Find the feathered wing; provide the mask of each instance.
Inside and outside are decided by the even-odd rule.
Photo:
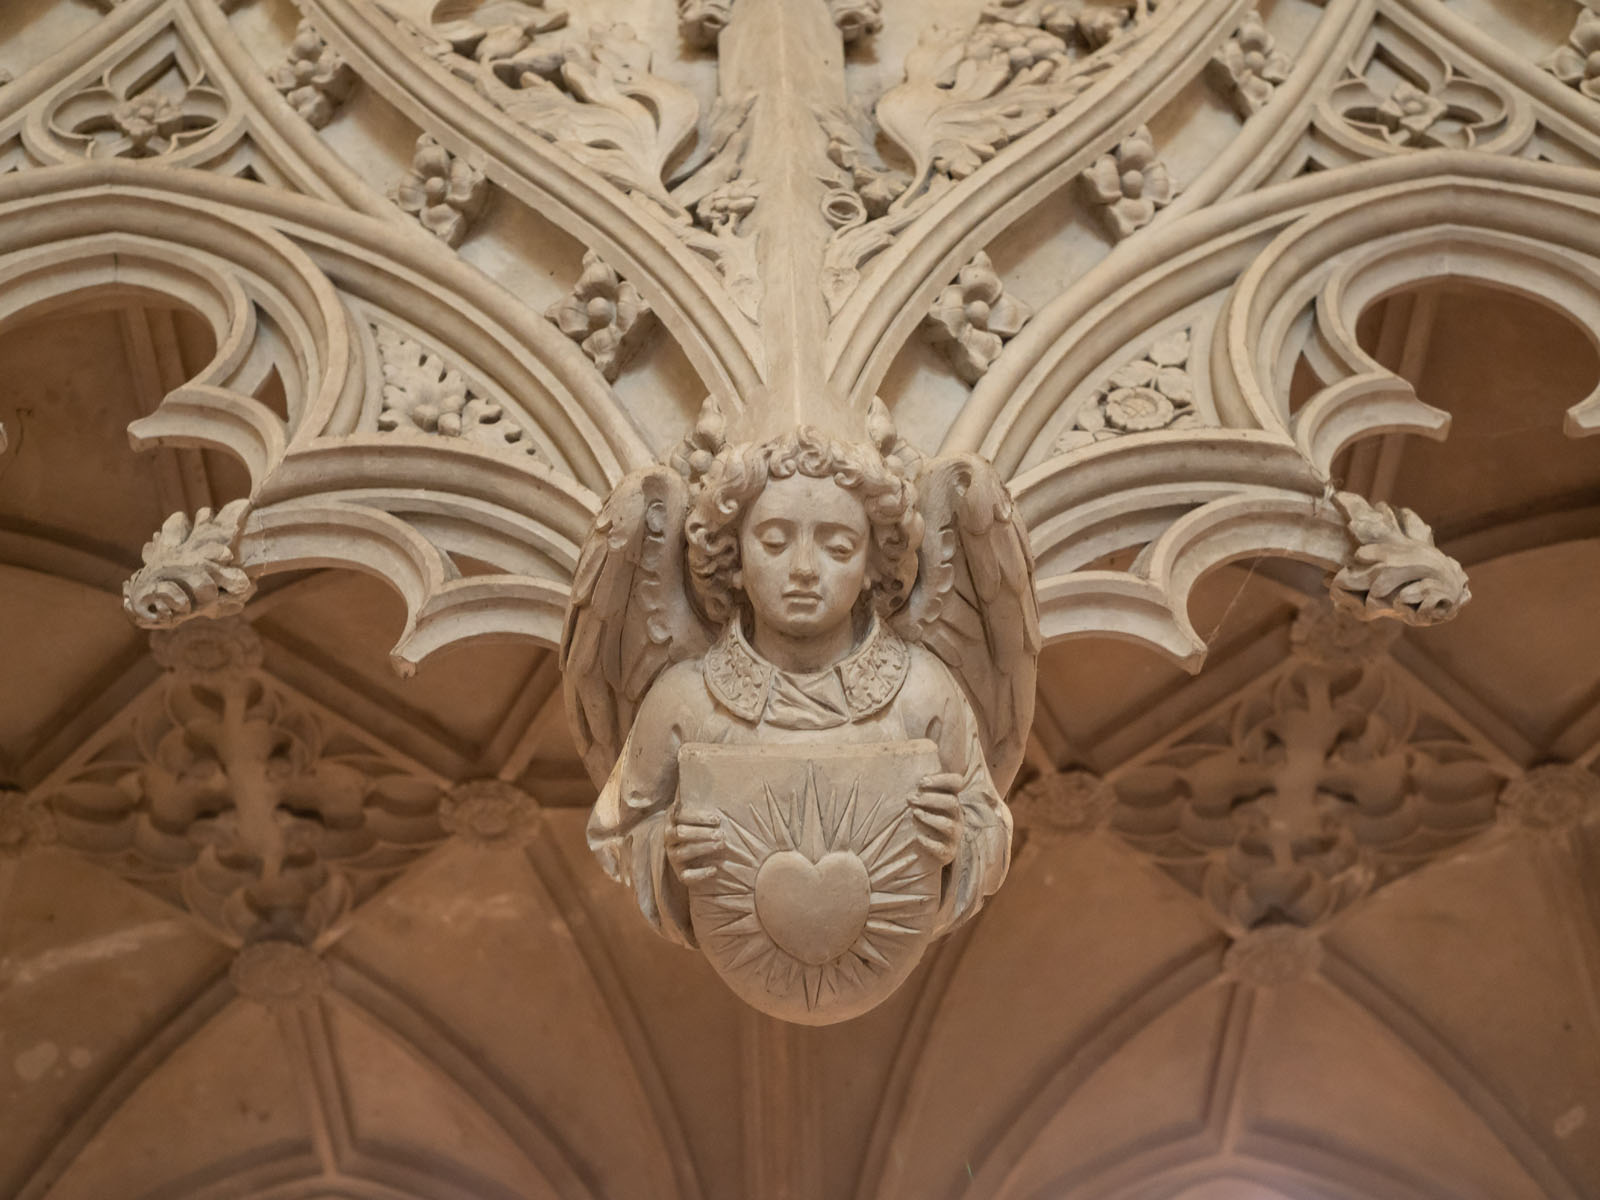
[[[633,472],[617,486],[596,520],[579,556],[563,633],[560,660],[567,711],[581,757],[596,787],[602,787],[617,759],[642,699],[659,674],[670,664],[705,652],[713,633],[694,610],[685,588],[684,527],[689,491],[680,473],[666,466]]]
[[[918,578],[907,605],[894,623],[903,637],[919,642],[939,657],[961,682],[976,712],[991,774],[1002,795],[1008,790],[1021,765],[1034,710],[1037,663],[1041,642],[1031,546],[1008,490],[992,465],[975,455],[963,454],[928,461],[917,484],[925,527]]]

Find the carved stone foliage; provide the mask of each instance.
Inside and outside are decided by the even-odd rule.
[[[515,785],[496,779],[470,781],[456,786],[447,793],[441,802],[439,815],[442,828],[468,843],[482,847],[519,844],[536,826],[540,812],[537,801]]]
[[[196,616],[220,617],[240,612],[254,591],[254,584],[235,560],[235,547],[250,504],[246,498],[229,502],[214,514],[209,508],[201,508],[192,520],[183,512],[172,514],[142,551],[143,566],[124,584],[124,608],[141,627],[164,628]]]
[[[1230,99],[1241,118],[1247,119],[1263,108],[1270,100],[1277,86],[1287,79],[1293,64],[1287,55],[1277,48],[1276,41],[1266,28],[1258,12],[1251,9],[1235,33],[1220,49],[1211,61],[1211,74]]]
[[[1149,130],[1142,127],[1117,144],[1113,150],[1095,160],[1082,177],[1085,192],[1114,237],[1121,241],[1153,221],[1158,211],[1171,202],[1176,191],[1167,168],[1159,161]]]
[[[39,848],[55,844],[57,840],[57,831],[50,811],[40,800],[19,788],[0,783],[0,860],[19,858]]]
[[[414,339],[389,327],[373,326],[383,379],[382,408],[377,419],[380,432],[414,431],[450,438],[464,438],[490,447],[512,447],[548,465],[549,460],[537,442],[507,416],[502,405],[475,392],[458,369]]]
[[[1447,620],[1471,598],[1466,574],[1459,564],[1436,547],[1431,528],[1409,509],[1395,509],[1385,503],[1372,504],[1350,492],[1337,493],[1334,500],[1345,517],[1354,546],[1349,562],[1330,581],[1334,602],[1367,618],[1392,617],[1413,625],[1428,625]]]
[[[1579,12],[1566,44],[1543,62],[1542,67],[1558,79],[1592,99],[1600,100],[1600,13],[1585,7]]]
[[[549,309],[545,316],[579,345],[608,381],[615,380],[625,362],[651,327],[651,310],[632,284],[624,280],[593,251],[584,254],[582,272],[571,293]]]
[[[904,81],[882,95],[874,110],[879,129],[911,166],[903,187],[895,174],[877,168],[868,149],[871,140],[848,135],[849,121],[829,125],[833,159],[853,175],[871,219],[839,226],[829,245],[824,266],[824,294],[835,313],[857,285],[861,265],[890,245],[897,235],[955,182],[967,178],[1007,145],[1042,123],[1086,89],[1099,74],[1113,65],[1118,49],[1132,41],[1150,12],[1150,5],[1078,7],[1045,0],[995,0],[983,9],[975,28],[931,28],[906,59]],[[882,195],[893,190],[892,202],[883,204]]]
[[[1502,776],[1474,745],[1420,709],[1385,659],[1310,653],[1305,648],[1329,639],[1307,630],[1290,664],[1181,739],[1115,775],[1118,804],[1111,823],[1118,834],[1197,895],[1220,926],[1237,937],[1280,926],[1317,929],[1370,893],[1456,848],[1494,823]],[[1313,610],[1302,621],[1356,623],[1353,616]],[[1343,643],[1360,644],[1355,630]]]
[[[424,227],[451,247],[459,245],[473,221],[481,211],[488,194],[487,180],[483,172],[464,159],[453,155],[426,133],[418,139],[410,170],[395,190],[394,199],[403,210],[415,216]]]
[[[940,294],[924,323],[928,337],[941,348],[962,380],[975,384],[996,360],[1007,341],[1018,333],[1033,311],[1026,304],[1007,293],[986,253],[980,252],[960,272],[956,280]]]
[[[247,624],[237,619],[194,622],[153,636],[152,651],[166,673],[129,719],[63,781],[43,797],[65,845],[106,865],[125,878],[191,911],[231,945],[283,940],[311,946],[350,910],[439,840],[439,790],[433,783],[348,735],[261,670],[261,643]]]
[[[1156,341],[1141,357],[1112,372],[1077,409],[1071,428],[1061,434],[1053,445],[1053,453],[1064,453],[1080,446],[1137,433],[1195,427],[1202,422],[1194,404],[1195,386],[1189,369],[1192,351],[1190,330],[1185,328]]]
[[[1012,822],[1002,796],[1017,772],[1031,719],[1039,639],[1031,553],[1008,493],[990,464],[970,454],[925,462],[901,440],[881,402],[868,419],[869,444],[844,443],[805,426],[758,443],[728,445],[720,412],[713,403],[670,465],[641,470],[621,481],[598,517],[579,562],[560,655],[569,716],[584,763],[601,791],[588,825],[589,843],[608,873],[632,888],[644,917],[666,938],[701,951],[744,1000],[784,1020],[820,1025],[853,1017],[881,1002],[908,975],[931,939],[970,918],[1005,877]]]
[[[271,82],[299,116],[314,128],[322,128],[331,120],[338,107],[350,95],[356,80],[354,73],[342,57],[327,44],[309,21],[301,21],[284,62],[269,73]]]
[[[828,0],[830,14],[845,44],[853,43],[880,31],[883,27],[882,0]]]

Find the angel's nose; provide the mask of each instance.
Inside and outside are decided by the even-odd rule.
[[[817,554],[815,546],[809,540],[801,539],[796,546],[791,561],[791,573],[796,576],[806,578],[815,578],[817,574]]]

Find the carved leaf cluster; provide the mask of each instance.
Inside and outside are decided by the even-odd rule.
[[[195,616],[224,616],[241,611],[254,590],[253,582],[235,560],[235,544],[250,504],[245,498],[229,502],[213,515],[209,508],[200,508],[192,521],[184,512],[172,514],[142,551],[143,566],[123,585],[124,608],[137,623],[150,629],[171,626]]]
[[[583,349],[607,380],[615,380],[627,358],[649,327],[650,310],[634,286],[621,278],[593,252],[585,252],[582,273],[572,292],[548,310],[546,316]]]
[[[1543,68],[1562,82],[1578,90],[1592,99],[1600,100],[1600,13],[1585,7],[1578,15],[1567,42],[1542,63]]]
[[[1391,617],[1413,625],[1432,625],[1449,619],[1471,598],[1466,574],[1459,564],[1435,546],[1432,529],[1409,509],[1396,509],[1385,503],[1372,504],[1356,494],[1342,491],[1333,498],[1345,518],[1354,546],[1346,566],[1333,577],[1331,586],[1334,602],[1366,618]]]
[[[1032,314],[1031,308],[1006,292],[986,253],[980,251],[938,298],[923,324],[931,340],[942,349],[962,380],[974,385],[997,359],[1007,340],[1016,335]]]
[[[1334,667],[1299,656],[1282,673],[1241,696],[1227,711],[1175,744],[1115,776],[1118,801],[1111,825],[1130,845],[1147,854],[1200,898],[1219,925],[1237,937],[1277,925],[1314,929],[1387,883],[1459,847],[1494,822],[1501,777],[1472,744],[1417,710],[1386,658]]]
[[[1088,397],[1075,414],[1072,427],[1059,436],[1053,446],[1053,453],[1064,453],[1093,442],[1162,429],[1194,427],[1202,420],[1194,405],[1194,383],[1190,372],[1191,334],[1186,328],[1156,341],[1141,357],[1116,370]]]
[[[403,210],[415,216],[424,227],[452,247],[459,245],[473,221],[482,210],[488,190],[484,173],[465,160],[450,153],[428,134],[418,139],[410,170],[395,191],[395,200]]]
[[[507,418],[503,405],[474,393],[459,370],[449,365],[442,356],[394,329],[374,326],[383,384],[378,428],[385,432],[408,430],[454,438],[465,438],[486,446],[515,448],[548,465],[548,457],[526,431]]]
[[[1151,223],[1159,210],[1171,202],[1175,194],[1175,187],[1166,166],[1158,160],[1152,137],[1147,128],[1141,127],[1120,142],[1111,152],[1099,157],[1082,175],[1085,191],[1115,238],[1124,239]]]
[[[195,623],[156,638],[155,651],[166,672],[162,684],[118,736],[45,797],[63,844],[103,863],[125,878],[191,911],[232,945],[278,940],[311,945],[348,911],[440,839],[437,786],[336,731],[261,670],[262,648],[248,625],[236,620]]]
[[[329,122],[337,109],[349,96],[355,84],[354,72],[338,53],[329,47],[311,23],[303,20],[298,27],[284,63],[273,69],[269,77],[275,88],[304,120],[314,128],[321,128]]]
[[[1263,108],[1270,100],[1277,86],[1286,80],[1292,67],[1290,58],[1277,48],[1276,41],[1267,30],[1258,12],[1252,9],[1245,17],[1237,31],[1219,50],[1210,63],[1212,75],[1232,101],[1240,117],[1247,119]]]

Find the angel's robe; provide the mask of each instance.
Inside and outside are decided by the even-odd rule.
[[[977,719],[961,688],[942,661],[924,648],[905,642],[874,618],[865,636],[845,658],[819,674],[799,675],[782,670],[755,652],[735,619],[703,658],[683,661],[665,670],[644,698],[620,756],[595,805],[588,824],[588,843],[612,877],[633,887],[641,911],[662,934],[683,945],[695,947],[686,888],[666,857],[665,842],[678,790],[678,750],[687,743],[869,743],[928,738],[937,747],[942,772],[960,775],[961,830],[955,860],[945,868],[934,934],[943,933],[971,916],[1002,883],[1009,865],[1012,819],[992,780],[980,743]]]

